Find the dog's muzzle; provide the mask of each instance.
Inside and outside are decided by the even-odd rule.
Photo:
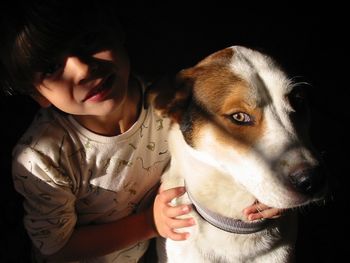
[[[308,195],[313,195],[318,193],[323,189],[324,189],[326,182],[326,174],[324,170],[323,166],[316,166],[318,167],[313,167],[301,169],[299,169],[293,172],[289,175],[289,180],[296,191],[303,194]]]

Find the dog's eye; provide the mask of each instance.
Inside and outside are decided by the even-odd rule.
[[[242,125],[248,125],[252,124],[252,120],[251,116],[243,112],[238,112],[231,115],[231,119],[235,124]]]
[[[304,110],[306,106],[307,102],[307,94],[305,90],[300,88],[296,88],[288,95],[288,99],[290,104],[292,108],[296,111]]]

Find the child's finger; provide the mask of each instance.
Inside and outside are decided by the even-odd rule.
[[[270,209],[269,209],[255,213],[249,214],[248,217],[249,220],[255,220],[265,218],[275,218],[280,217],[283,212],[283,210],[281,209],[272,208]]]
[[[175,241],[180,241],[188,239],[190,235],[188,232],[180,233],[174,231],[170,232],[167,236],[167,238],[169,238]]]
[[[168,223],[169,227],[172,229],[177,229],[181,228],[190,227],[194,225],[195,225],[195,220],[192,218],[189,218],[185,219],[171,219]]]
[[[170,207],[168,208],[165,213],[167,217],[174,218],[178,216],[180,216],[189,213],[191,210],[192,209],[190,205],[180,205],[182,206]]]
[[[177,230],[182,228],[189,227],[190,227],[196,224],[193,218],[190,218],[186,219],[172,219],[169,223],[168,221],[169,227],[168,231],[166,231],[166,237],[176,241],[185,240],[189,238],[190,234],[191,233],[185,232],[181,232]]]
[[[284,210],[282,209],[272,208],[264,204],[257,202],[254,203],[254,204],[248,207],[243,210],[243,214],[250,220],[255,220],[265,218],[275,218],[279,217],[283,214]]]
[[[243,214],[247,216],[250,214],[254,213],[258,213],[263,211],[267,209],[270,209],[270,207],[264,204],[260,203],[254,203],[254,204],[248,207],[243,210]]]
[[[160,192],[158,195],[160,199],[163,203],[169,203],[175,198],[180,196],[185,193],[185,188],[183,187],[177,187],[169,189]]]

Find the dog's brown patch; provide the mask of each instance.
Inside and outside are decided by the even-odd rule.
[[[217,64],[226,65],[226,66],[231,63],[230,62],[234,53],[233,49],[229,48],[228,48],[221,50],[214,53],[205,58],[196,65],[197,67],[212,64]]]
[[[156,108],[162,115],[166,115],[175,121],[189,127],[186,131],[185,137],[187,142],[195,146],[197,138],[200,140],[201,129],[207,125],[211,125],[218,140],[228,143],[234,147],[244,149],[250,148],[264,133],[264,124],[262,110],[258,105],[256,96],[251,95],[256,93],[247,81],[243,80],[233,72],[230,66],[234,52],[232,49],[228,48],[215,53],[206,58],[193,67],[182,71],[178,73],[175,79],[164,81],[157,85],[156,89],[151,90],[150,95]],[[252,117],[252,124],[241,125],[232,121],[232,115],[239,112],[245,113]],[[183,121],[184,116],[192,116],[187,120]]]
[[[263,115],[257,96],[255,95],[257,91],[247,82],[236,75],[229,66],[231,62],[233,51],[229,49],[214,54],[210,56],[195,67],[184,73],[187,78],[193,77],[193,100],[209,114],[202,114],[201,117],[194,120],[191,137],[194,138],[194,145],[196,145],[196,138],[201,139],[201,128],[208,125],[212,126],[218,140],[222,141],[226,144],[228,143],[238,149],[246,150],[254,145],[259,138],[261,138],[265,130]],[[250,116],[252,122],[246,125],[233,122],[232,115],[236,113],[244,113]]]

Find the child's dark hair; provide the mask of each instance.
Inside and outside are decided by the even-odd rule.
[[[63,52],[70,48],[72,41],[80,35],[90,31],[100,32],[102,29],[107,34],[115,34],[116,37],[121,37],[121,30],[113,12],[113,7],[107,5],[107,1],[55,0],[11,0],[5,7],[1,7],[1,14],[0,31],[1,35],[0,50],[0,82],[2,90],[5,94],[26,94],[31,95],[35,90],[33,84],[35,73],[40,72],[48,68],[57,58]]]

